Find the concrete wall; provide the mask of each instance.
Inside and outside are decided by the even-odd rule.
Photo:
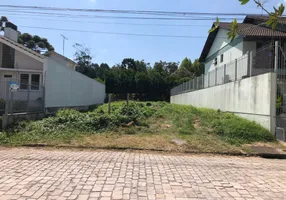
[[[275,110],[276,90],[276,86],[275,82],[276,76],[273,72],[257,76],[230,83],[196,91],[182,94],[174,96],[171,96],[171,103],[188,105],[192,105],[197,107],[201,107],[224,111],[232,112],[244,118],[255,121],[262,125],[264,127],[273,132]]]
[[[45,96],[45,108],[68,107],[85,106],[104,103],[105,95],[105,85],[102,84],[79,73],[73,70],[50,58],[46,58],[44,62],[44,74]]]
[[[16,50],[15,53],[15,68],[17,69],[21,69],[38,70],[43,70],[43,63],[40,62],[32,58],[31,57]]]
[[[64,65],[73,69],[74,69],[76,64],[70,60],[66,58],[65,57],[53,52],[51,52],[50,57],[54,60],[62,64],[63,65]]]
[[[211,47],[205,62],[205,72],[207,72],[213,70],[217,67],[221,66],[230,62],[242,56],[243,54],[243,39],[241,38],[237,38],[233,41],[232,42],[228,39],[227,38],[227,33],[228,31],[224,29],[219,29],[219,30],[215,39]],[[222,63],[221,61],[220,63],[220,57],[222,53],[224,58]],[[214,60],[216,57],[218,61],[216,67],[214,64]]]

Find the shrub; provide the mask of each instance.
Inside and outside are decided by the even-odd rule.
[[[145,103],[130,102],[128,107],[125,102],[117,102],[112,104],[112,110],[111,114],[108,114],[108,105],[102,105],[98,107],[94,110],[86,113],[83,113],[73,109],[63,109],[58,111],[55,116],[43,119],[43,120],[31,122],[20,122],[13,126],[9,131],[14,133],[19,132],[24,132],[28,133],[35,132],[39,133],[46,134],[63,131],[72,130],[76,130],[86,132],[93,132],[105,130],[105,129],[117,127],[130,122],[134,121],[138,126],[143,125],[145,126],[144,120],[148,117],[152,116],[157,110],[155,107],[149,106]],[[160,107],[166,104],[163,103],[153,103]]]

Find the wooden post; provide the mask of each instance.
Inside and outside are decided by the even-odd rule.
[[[108,97],[108,114],[110,114],[111,110],[111,94],[109,92]]]
[[[129,108],[129,93],[127,93],[127,108]]]
[[[30,91],[31,87],[30,89],[31,85],[29,83],[28,85],[27,98],[27,106],[26,110],[27,108],[26,112],[29,113],[30,99]]]
[[[9,83],[7,80],[6,85],[6,92],[5,107],[5,115],[8,115],[9,114],[9,110],[10,104],[9,106],[10,98],[10,93],[9,88],[10,90]]]

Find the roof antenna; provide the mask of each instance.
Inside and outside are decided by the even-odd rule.
[[[61,35],[63,38],[63,55],[64,57],[65,47],[65,40],[68,40],[68,38],[66,38],[62,33]]]

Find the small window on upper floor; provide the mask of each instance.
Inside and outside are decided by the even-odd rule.
[[[224,59],[224,55],[222,53],[220,56],[220,63],[223,63]]]
[[[214,65],[216,66],[218,63],[218,59],[216,57],[214,60]]]

